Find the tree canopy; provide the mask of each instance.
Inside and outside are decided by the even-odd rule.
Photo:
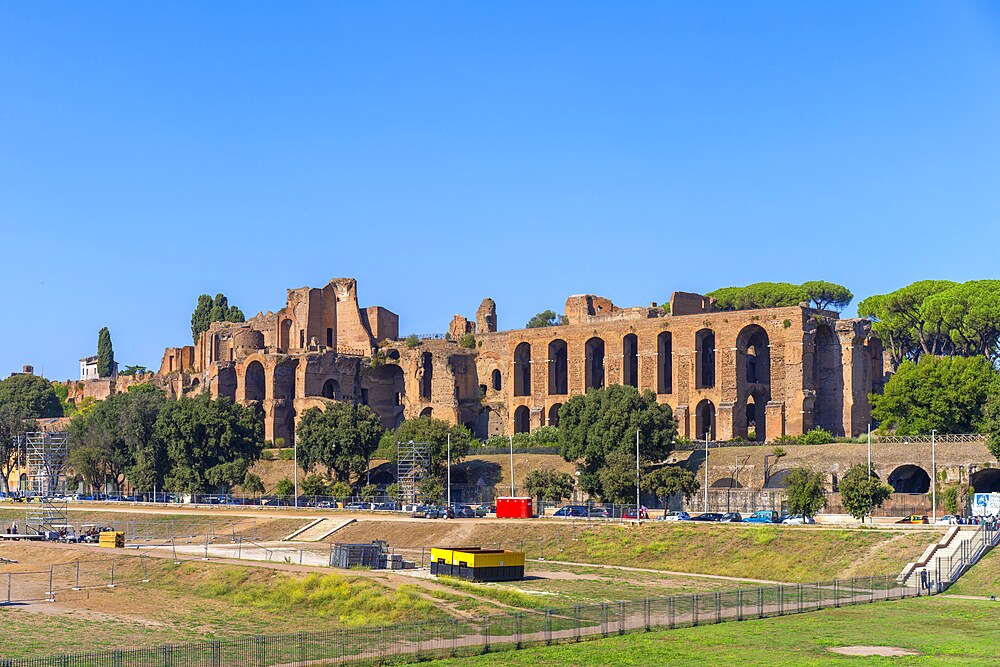
[[[858,314],[873,320],[873,329],[885,343],[894,366],[899,366],[905,360],[917,361],[923,355],[983,356],[995,364],[1000,360],[1000,280],[978,280],[961,283],[943,280],[923,280],[906,286],[887,294],[875,295],[861,301],[858,307]]]
[[[531,471],[526,477],[524,484],[530,496],[541,500],[560,501],[571,496],[574,488],[574,479],[572,475],[558,472],[551,468],[544,468]]]
[[[110,377],[114,376],[115,366],[114,352],[109,330],[106,326],[99,331],[97,349],[97,366],[98,376],[102,378]]]
[[[37,424],[18,406],[6,402],[6,404],[0,404],[0,484],[5,492],[9,492],[8,483],[10,476],[19,465],[18,456],[18,441],[27,432],[37,430]]]
[[[644,475],[641,480],[642,488],[653,494],[664,503],[664,516],[667,511],[667,503],[672,496],[680,494],[686,499],[691,498],[700,488],[700,483],[693,472],[674,466],[664,466]]]
[[[220,486],[234,486],[242,482],[250,465],[259,457],[263,447],[262,425],[252,409],[235,404],[225,397],[213,400],[206,393],[193,398],[184,397],[166,403],[160,413],[155,425],[155,437],[165,444],[168,464],[164,484],[165,488],[187,493],[201,493]]]
[[[706,294],[716,300],[716,308],[725,311],[794,306],[804,302],[809,303],[816,309],[840,311],[850,303],[854,295],[844,286],[824,281],[809,281],[800,285],[782,282],[762,282],[740,287],[727,287],[718,289]]]
[[[537,328],[560,325],[565,323],[565,317],[561,315],[557,315],[554,311],[548,309],[533,316],[526,324],[526,328]]]
[[[841,496],[841,501],[844,507],[853,518],[861,520],[874,509],[880,507],[890,497],[894,490],[891,486],[880,481],[872,469],[870,479],[867,465],[859,463],[851,466],[840,482],[839,488]]]
[[[978,431],[983,422],[983,409],[988,396],[1000,387],[1000,379],[985,357],[950,357],[922,356],[917,363],[905,360],[886,384],[883,393],[871,395],[872,415],[882,426],[900,435],[927,434],[933,429],[940,433],[969,433]]]
[[[672,449],[672,442],[677,432],[670,405],[657,403],[655,394],[647,390],[642,393],[632,386],[613,385],[606,388],[590,390],[586,394],[573,396],[560,409],[559,442],[561,455],[568,461],[576,461],[581,473],[580,482],[583,489],[590,493],[606,497],[599,472],[606,466],[611,454],[620,450],[631,455],[634,471],[636,432],[639,431],[641,456],[651,461],[662,461]],[[610,482],[609,472],[604,475]]]
[[[993,391],[988,398],[984,407],[983,414],[983,419],[981,432],[988,436],[987,445],[990,451],[999,461],[1000,459],[1000,391]]]
[[[44,378],[31,374],[15,374],[0,382],[0,405],[10,405],[16,408],[19,412],[27,417],[36,419],[58,417],[63,417],[63,407],[51,383]]]
[[[379,445],[380,455],[394,461],[397,453],[397,442],[410,442],[425,443],[429,444],[430,466],[429,474],[434,477],[442,478],[446,472],[448,435],[451,435],[451,456],[453,464],[460,461],[467,455],[474,439],[470,431],[465,426],[453,426],[444,421],[430,417],[421,417],[403,421],[395,430],[386,432]]]
[[[199,295],[196,307],[191,318],[191,329],[194,342],[197,342],[199,336],[202,332],[207,331],[213,322],[245,322],[245,315],[238,307],[229,305],[227,297],[220,293],[213,298],[207,294]]]
[[[385,431],[378,418],[369,407],[346,402],[328,404],[325,409],[311,408],[303,413],[296,431],[299,463],[307,473],[317,466],[322,466],[339,481],[350,482],[351,475],[361,475],[366,469],[371,455],[377,447]]]
[[[791,470],[785,478],[786,486],[786,498],[788,513],[793,514],[801,514],[807,516],[815,516],[826,504],[824,475],[818,472],[814,472],[804,468],[796,468]]]

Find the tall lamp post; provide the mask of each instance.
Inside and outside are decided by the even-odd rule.
[[[294,488],[294,507],[298,508],[298,494],[299,496],[298,487],[297,464],[297,438],[293,437],[293,466]]]
[[[936,467],[936,462],[935,441],[936,431],[932,430],[931,434],[932,456],[932,524],[936,522],[936,488],[937,484]]]
[[[636,518],[638,521],[641,517],[639,516],[640,510],[640,469],[639,458],[640,454],[639,450],[640,436],[640,432],[637,428],[636,439],[636,514]]]
[[[450,452],[451,448],[450,443],[450,432],[447,437],[447,506],[452,507],[451,498],[451,456]]]
[[[708,483],[709,473],[708,469],[709,451],[709,439],[710,431],[707,430],[705,434],[705,459],[704,463],[705,467],[705,480],[704,489],[703,512],[707,512],[708,492]]]

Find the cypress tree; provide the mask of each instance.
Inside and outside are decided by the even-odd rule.
[[[110,377],[113,375],[115,362],[113,348],[109,330],[106,326],[99,331],[98,344],[97,367],[99,377]]]

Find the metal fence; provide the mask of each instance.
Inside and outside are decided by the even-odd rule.
[[[251,636],[189,644],[112,650],[90,653],[32,658],[0,659],[0,667],[265,667],[269,666],[296,667],[318,662],[341,665],[380,665],[389,660],[422,660],[437,657],[477,654],[501,649],[575,641],[662,628],[673,628],[785,615],[826,608],[919,596],[920,588],[899,586],[894,577],[884,576],[653,598],[635,601],[583,605],[489,615],[473,620],[450,619],[374,627],[369,626],[318,632]]]
[[[54,601],[57,594],[82,590],[148,582],[150,575],[148,556],[133,556],[98,560],[81,560],[51,565],[48,569],[32,571],[13,571],[0,574],[0,606],[19,603]]]

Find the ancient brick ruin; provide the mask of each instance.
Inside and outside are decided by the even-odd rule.
[[[399,338],[398,316],[380,306],[359,307],[356,280],[342,277],[321,288],[289,289],[286,306],[275,313],[261,313],[244,323],[214,323],[193,346],[167,349],[157,378],[174,396],[208,389],[213,397],[224,395],[258,409],[264,419],[266,439],[293,439],[296,420],[306,409],[333,401],[353,401],[371,406],[388,428],[404,419],[425,415],[468,426],[479,436],[525,432],[544,425],[558,425],[558,409],[570,396],[615,383],[650,391],[674,409],[682,436],[723,440],[751,436],[758,440],[800,434],[820,425],[837,435],[857,435],[868,426],[870,394],[883,383],[882,345],[865,319],[840,320],[836,313],[799,306],[745,311],[716,311],[710,297],[674,292],[669,307],[616,307],[608,298],[575,294],[566,301],[564,325],[498,332],[496,306],[490,298],[483,301],[472,321],[456,314],[450,325],[448,339],[427,339],[415,344]]]

